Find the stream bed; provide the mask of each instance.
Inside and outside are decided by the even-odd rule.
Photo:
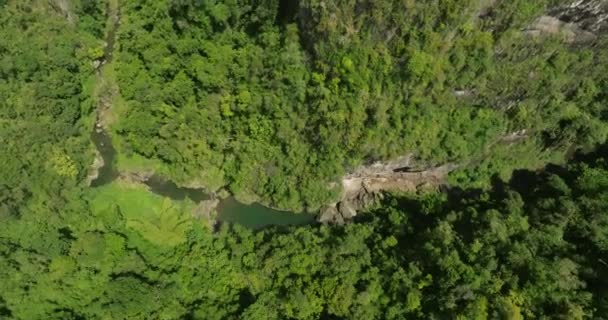
[[[275,210],[256,203],[252,204],[242,204],[232,197],[228,197],[220,202],[216,209],[218,221],[236,223],[254,229],[272,225],[297,225],[314,223],[316,215],[304,213],[297,213]],[[100,116],[104,108],[111,108],[110,102],[106,107],[100,102],[98,106],[96,123],[91,134],[91,139],[104,161],[103,167],[98,168],[96,178],[91,181],[90,187],[98,187],[111,183],[122,174],[115,168],[115,159],[118,151],[114,148],[109,132],[102,123]],[[150,191],[161,196],[179,201],[188,198],[196,203],[211,199],[212,195],[205,193],[203,189],[183,188],[173,182],[157,175],[153,175],[142,182],[148,186]],[[99,64],[100,68],[111,63],[115,47],[117,30],[120,24],[120,11],[112,12],[109,7],[111,26],[106,36],[106,43],[103,60]],[[100,69],[96,70],[98,83],[103,81]],[[99,101],[113,101],[112,97],[100,97]]]
[[[304,213],[296,213],[269,208],[257,203],[245,204],[238,201],[232,196],[221,200],[216,209],[217,214],[216,219],[221,222],[236,223],[254,229],[275,225],[302,225],[314,223],[316,218],[316,214]],[[98,187],[111,183],[119,177],[121,173],[114,167],[116,151],[112,145],[111,138],[104,130],[95,129],[91,137],[105,164],[99,169],[97,178],[91,182],[91,187]],[[177,201],[189,199],[197,203],[214,197],[201,189],[181,187],[171,181],[157,175],[153,175],[142,182],[147,186],[150,191],[158,195]]]
[[[236,223],[252,229],[257,229],[268,226],[275,225],[302,225],[314,223],[316,218],[316,214],[304,213],[296,213],[269,208],[257,203],[245,204],[238,201],[233,197],[228,197],[221,200],[216,209],[217,214],[216,219],[221,222]],[[200,189],[180,187],[173,182],[157,175],[153,175],[144,182],[148,186],[150,191],[156,194],[175,200],[184,200],[188,198],[196,203],[214,198]]]

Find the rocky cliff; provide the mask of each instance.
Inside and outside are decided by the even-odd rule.
[[[598,35],[608,32],[608,0],[579,0],[569,4],[549,9],[546,14],[540,17],[529,26],[524,32],[529,35],[538,36],[545,34],[561,34],[568,43],[585,43],[596,39]]]
[[[339,202],[323,207],[320,211],[318,221],[324,223],[334,223],[341,224],[355,217],[358,211],[382,198],[382,193],[387,191],[398,192],[414,192],[421,189],[432,189],[446,183],[447,175],[450,171],[454,170],[457,166],[453,164],[433,167],[422,167],[414,161],[413,154],[405,156],[392,160],[359,167],[352,173],[342,178],[343,193]]]

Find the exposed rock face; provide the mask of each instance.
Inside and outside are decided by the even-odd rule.
[[[193,212],[193,216],[196,217],[203,217],[212,220],[213,216],[213,214],[215,210],[219,204],[220,200],[213,198],[215,199],[204,200],[199,202],[199,203],[195,208]]]
[[[525,34],[536,37],[545,34],[561,34],[567,43],[573,43],[578,42],[578,43],[591,41],[597,37],[594,34],[588,31],[581,29],[575,24],[565,22],[556,17],[546,15],[539,18],[528,28],[524,32]]]
[[[556,8],[550,11],[548,15],[555,17],[564,22],[574,24],[583,30],[585,30],[596,34],[608,31],[608,0],[577,0],[569,5]]]
[[[97,179],[99,175],[99,170],[104,166],[105,162],[102,156],[99,152],[99,151],[95,149],[95,157],[93,163],[89,169],[89,173],[86,179],[86,183],[89,187],[93,181]]]
[[[441,166],[428,168],[423,170],[412,169],[411,167],[395,167],[390,165],[381,167],[376,167],[375,171],[365,171],[365,174],[357,173],[347,176],[343,180],[343,184],[344,192],[343,199],[355,199],[366,193],[373,194],[385,191],[395,191],[412,192],[417,190],[419,185],[428,184],[436,186],[443,184],[448,173],[457,167],[454,163]]]
[[[74,24],[74,15],[69,1],[67,0],[55,0],[51,2],[50,1],[51,7],[52,6],[64,15],[70,24]]]
[[[129,172],[125,171],[120,173],[119,180],[130,183],[144,183],[154,175],[154,171],[150,170],[146,170],[144,171],[135,171]]]
[[[192,216],[196,218],[202,218],[206,220],[208,224],[208,226],[211,230],[215,230],[218,225],[218,221],[216,219],[216,210],[220,202],[219,199],[214,198],[212,199],[200,201],[198,205],[194,208],[192,212]]]
[[[338,210],[341,215],[344,219],[349,220],[355,217],[357,213],[353,205],[350,201],[341,201],[338,206]]]
[[[317,221],[321,223],[338,224],[340,225],[350,221],[357,216],[357,211],[361,210],[372,205],[384,197],[381,193],[371,193],[362,192],[356,198],[350,199],[343,199],[336,204],[328,205],[324,207],[319,211],[319,215]]]
[[[512,143],[522,140],[526,139],[530,136],[527,129],[520,129],[522,130],[515,131],[503,136],[500,140],[500,142],[509,144]]]
[[[344,223],[344,220],[340,213],[336,207],[335,203],[334,205],[328,205],[322,208],[317,219],[317,221],[321,223],[340,224]]]
[[[383,162],[378,161],[370,165],[358,167],[354,172],[346,176],[345,178],[356,177],[368,176],[375,175],[380,175],[394,172],[396,170],[412,167],[414,165],[413,158],[413,154],[407,154],[407,155],[391,160]]]
[[[346,176],[342,179],[343,189],[343,195],[337,204],[324,207],[320,210],[318,221],[322,223],[331,223],[340,224],[353,219],[357,215],[357,211],[361,210],[375,203],[383,197],[383,192],[388,191],[415,192],[422,189],[431,189],[446,183],[447,174],[458,166],[451,164],[421,169],[413,162],[413,155],[410,154],[387,162],[377,162],[370,165],[357,168],[353,173]]]
[[[548,11],[546,15],[540,17],[524,31],[527,35],[538,36],[545,34],[561,34],[568,43],[581,43],[594,40],[598,35],[608,31],[608,0],[577,0],[569,5],[557,7]]]

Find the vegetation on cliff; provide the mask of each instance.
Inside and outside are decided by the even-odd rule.
[[[52,200],[62,204],[58,212],[46,214],[40,205],[22,210],[16,215],[3,215],[0,227],[0,316],[10,319],[265,319],[541,319],[601,319],[608,314],[608,293],[605,275],[608,271],[608,161],[605,150],[582,161],[573,162],[567,167],[552,166],[540,173],[520,170],[509,184],[498,180],[490,191],[468,190],[389,197],[377,208],[358,216],[354,222],[341,227],[321,225],[297,227],[273,227],[255,231],[223,223],[214,234],[205,222],[190,217],[191,204],[172,203],[137,188],[125,186],[118,190],[103,186],[87,197],[58,195]]]
[[[274,206],[293,209],[314,208],[335,199],[339,191],[328,186],[360,164],[414,153],[420,161],[429,164],[456,162],[470,164],[451,178],[453,184],[487,186],[494,173],[507,179],[514,168],[537,168],[550,160],[559,161],[571,145],[588,146],[604,141],[607,132],[603,107],[607,100],[601,89],[608,76],[608,53],[604,36],[584,45],[571,45],[561,33],[533,36],[520,32],[557,1],[509,1],[480,7],[480,1],[443,0],[431,3],[416,1],[348,1],[339,3],[322,1],[271,1],[257,2],[221,1],[187,2],[165,1],[126,2],[121,10],[124,19],[119,32],[120,52],[116,55],[119,85],[127,106],[116,129],[118,138],[125,142],[121,152],[161,160],[172,179],[184,183],[196,181],[212,190],[225,185],[234,193],[245,198],[257,198]]]
[[[122,165],[157,170],[179,184],[202,185],[211,190],[225,187],[241,198],[258,199],[281,208],[315,208],[338,199],[340,177],[357,166],[413,153],[418,162],[433,166],[457,162],[461,168],[449,176],[452,188],[443,193],[391,194],[344,226],[314,224],[253,230],[225,223],[214,226],[196,217],[198,208],[192,200],[169,200],[125,180],[91,189],[85,182],[95,154],[90,138],[95,123],[95,68],[104,57],[104,39],[109,5],[102,1],[68,0],[0,0],[0,319],[522,319],[527,318],[602,319],[608,317],[608,151],[604,147],[564,165],[564,154],[605,143],[607,128],[608,42],[596,24],[582,43],[560,32],[524,32],[539,16],[558,11],[565,1],[487,1],[465,0],[411,1],[246,1],[123,1],[111,75],[119,108],[113,108],[108,129]],[[544,167],[550,161],[558,162],[539,171],[512,170]]]

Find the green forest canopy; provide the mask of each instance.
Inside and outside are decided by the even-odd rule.
[[[495,3],[469,0],[405,1],[255,1],[122,1],[114,68],[121,104],[110,132],[122,156],[160,162],[159,170],[178,183],[200,183],[210,190],[226,187],[231,193],[283,208],[314,208],[335,200],[339,192],[327,187],[358,164],[414,153],[422,164],[464,163],[451,178],[452,185],[464,188],[458,192],[392,196],[344,227],[318,225],[250,230],[224,224],[215,232],[190,215],[193,203],[165,200],[136,186],[115,184],[94,189],[86,186],[87,173],[95,155],[90,138],[97,106],[95,64],[103,55],[108,6],[103,1],[0,1],[0,318],[17,319],[319,319],[516,319],[529,318],[600,319],[608,317],[608,216],[608,167],[605,148],[565,166],[550,166],[542,172],[518,171],[509,183],[489,179],[496,174],[506,182],[515,168],[537,168],[562,157],[573,147],[587,148],[605,142],[608,63],[605,35],[599,34],[592,43],[568,43],[561,34],[534,37],[522,32],[534,19],[564,1],[505,1]],[[526,138],[504,144],[504,138],[524,129]]]
[[[608,284],[605,275],[608,271],[608,160],[604,149],[595,156],[572,163],[567,167],[550,167],[541,173],[520,170],[510,183],[499,182],[489,191],[470,190],[391,197],[350,224],[342,227],[320,225],[252,230],[224,224],[213,234],[200,220],[192,220],[183,208],[157,198],[148,200],[155,208],[132,208],[135,200],[150,194],[136,189],[114,190],[121,198],[112,203],[104,202],[109,190],[100,191],[89,207],[88,199],[75,196],[58,212],[48,213],[40,207],[22,211],[20,216],[3,215],[0,227],[0,278],[3,289],[0,294],[0,315],[10,319],[445,319],[605,319],[608,314]]]
[[[123,152],[161,160],[170,178],[183,183],[198,182],[213,190],[226,185],[232,193],[284,208],[315,208],[336,198],[336,190],[329,190],[330,183],[358,164],[413,153],[425,164],[440,164],[448,162],[475,163],[474,172],[463,171],[453,177],[454,184],[486,186],[490,176],[497,173],[506,179],[514,168],[535,167],[563,155],[571,145],[591,145],[606,140],[606,124],[602,106],[607,102],[600,89],[608,76],[608,56],[604,36],[588,46],[567,45],[561,35],[533,37],[520,31],[556,1],[503,1],[490,9],[479,7],[479,1],[441,1],[354,1],[332,2],[310,1],[265,1],[259,2],[219,1],[158,1],[128,2],[122,7],[123,21],[119,33],[120,48],[116,58],[118,84],[127,107],[116,129],[117,139],[125,140]],[[498,141],[512,133],[523,130],[531,133],[529,138],[508,147]],[[456,90],[471,94],[460,98]]]

